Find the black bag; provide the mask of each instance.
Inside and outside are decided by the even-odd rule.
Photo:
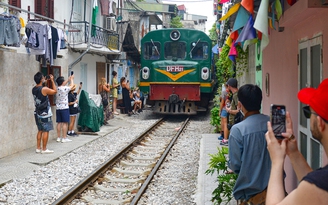
[[[48,112],[47,107],[48,109],[48,102],[47,100],[45,101],[44,102],[37,105],[35,105],[36,109],[37,110],[35,110],[38,115],[40,115],[46,111],[47,112]]]
[[[230,124],[227,125],[228,129],[229,131],[233,125],[236,124],[242,121],[244,117],[242,113],[241,112],[240,110],[235,116],[234,119],[234,124],[232,125]]]
[[[107,95],[105,94],[103,94],[102,99],[102,103],[104,108],[107,107],[108,103]],[[103,89],[102,88],[102,90],[103,90]]]
[[[108,103],[108,99],[104,96],[102,100],[102,103],[104,107],[107,107]]]

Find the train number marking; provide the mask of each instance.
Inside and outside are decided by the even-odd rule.
[[[168,66],[166,67],[166,71],[171,72],[180,72],[184,71],[184,67],[179,65],[175,65],[177,66]]]

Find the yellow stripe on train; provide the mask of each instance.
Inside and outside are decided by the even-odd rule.
[[[168,77],[172,80],[175,81],[188,74],[189,73],[194,71],[195,70],[197,69],[185,70],[176,74],[172,74],[172,73],[165,70],[155,69],[158,73],[159,72]]]
[[[212,87],[212,84],[211,83],[207,83],[191,82],[140,82],[139,87],[147,87],[151,85],[149,84],[161,84],[165,85],[169,84],[178,85],[184,84],[182,85],[188,84],[186,85],[190,84],[194,84],[192,85],[199,84],[200,84],[200,87]]]

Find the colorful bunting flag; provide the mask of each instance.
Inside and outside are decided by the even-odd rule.
[[[244,42],[244,41],[256,38],[256,31],[253,26],[254,24],[253,16],[251,15],[249,15],[248,21],[246,25],[244,27],[239,35],[239,36],[236,41],[236,43],[240,42]]]
[[[218,3],[222,4],[225,3],[230,2],[230,0],[222,0]]]
[[[275,3],[275,9],[277,17],[278,22],[279,21],[281,16],[282,16],[282,6],[280,0],[276,0]]]
[[[262,33],[261,48],[262,51],[269,43],[268,28],[268,12],[269,0],[262,0],[258,11],[254,25],[254,28]]]
[[[238,31],[235,31],[231,33],[230,36],[232,40],[237,40],[238,36]]]
[[[240,29],[240,28],[244,27],[248,20],[249,14],[249,12],[242,6],[240,6],[238,10],[234,24],[232,31],[233,32]]]
[[[230,48],[232,44],[232,40],[230,36],[232,34],[230,34],[225,43],[227,45],[228,45]]]
[[[235,5],[231,7],[227,13],[222,17],[218,20],[222,21],[225,20],[231,16],[233,14],[238,11],[239,7],[240,7],[240,3],[236,3]]]
[[[297,0],[287,0],[288,4],[292,6],[296,1]]]
[[[236,64],[237,49],[236,49],[235,45],[235,41],[233,41],[231,46],[230,49],[229,53],[228,55],[230,60],[235,64]]]
[[[254,0],[242,0],[241,4],[246,10],[252,14],[254,13]]]
[[[272,4],[271,7],[271,14],[272,12],[271,21],[271,26],[273,27],[270,27],[276,30],[275,23],[275,11],[274,13],[275,8],[275,4]]]

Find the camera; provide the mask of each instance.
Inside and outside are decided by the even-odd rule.
[[[48,75],[44,78],[47,80],[51,79],[50,78],[50,76]]]

